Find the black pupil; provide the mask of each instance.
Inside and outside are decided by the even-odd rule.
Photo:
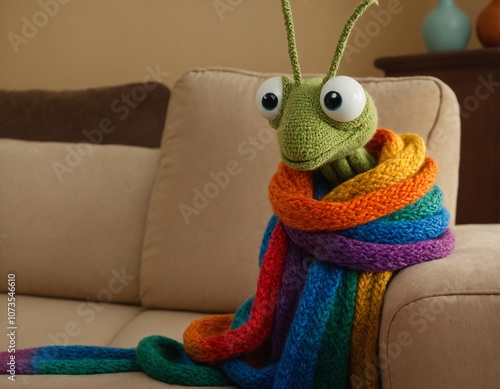
[[[267,110],[271,111],[275,109],[278,105],[278,98],[275,94],[271,93],[267,93],[263,96],[262,101],[262,106]]]
[[[331,110],[332,111],[339,109],[342,104],[342,98],[340,94],[334,91],[331,91],[326,94],[324,98],[324,103],[327,109]]]

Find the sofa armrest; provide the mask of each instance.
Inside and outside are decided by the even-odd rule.
[[[454,228],[456,239],[456,248],[448,258],[429,262],[405,269],[398,273],[391,282],[385,296],[379,339],[379,361],[384,389],[398,389],[497,388],[500,381],[500,334],[498,330],[500,319],[500,225],[462,225]]]

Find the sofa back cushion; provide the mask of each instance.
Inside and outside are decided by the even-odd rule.
[[[0,91],[0,278],[4,279],[7,272],[17,273],[17,292],[38,295],[133,303],[139,303],[139,265],[147,206],[159,158],[159,149],[170,92],[166,86],[153,82],[78,90],[56,91],[29,90],[23,91]],[[0,292],[7,287],[0,284]]]
[[[0,279],[7,280],[7,273],[16,273],[17,293],[48,296],[132,303],[139,303],[139,267],[148,203],[161,152],[157,149],[129,146],[42,142],[0,139]],[[0,284],[0,291],[6,291],[7,283]]]
[[[200,311],[231,312],[244,300],[255,292],[258,270],[257,261],[261,237],[271,213],[267,198],[267,185],[279,162],[279,155],[274,132],[266,121],[260,117],[255,107],[255,94],[259,85],[271,75],[224,69],[198,70],[187,73],[173,88],[161,149],[162,157],[149,208],[141,269],[141,301],[149,307]],[[441,166],[440,184],[447,194],[446,204],[454,213],[457,189],[459,125],[455,97],[447,86],[433,78],[419,77],[394,79],[367,79],[361,80],[378,105],[381,126],[390,128],[399,133],[413,132],[422,135],[429,145],[429,153],[434,155]]]

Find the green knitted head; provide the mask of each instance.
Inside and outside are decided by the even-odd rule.
[[[287,33],[289,52],[293,70],[293,79],[287,76],[270,78],[259,87],[256,98],[257,106],[262,116],[269,120],[271,126],[276,129],[282,160],[290,167],[301,170],[312,170],[320,167],[331,161],[347,156],[366,144],[376,131],[377,115],[373,101],[357,81],[349,77],[336,75],[339,63],[345,48],[348,37],[356,21],[367,8],[378,0],[364,0],[355,10],[345,25],[339,40],[329,71],[323,79],[318,78],[302,79],[297,55],[291,10],[289,0],[281,0]]]

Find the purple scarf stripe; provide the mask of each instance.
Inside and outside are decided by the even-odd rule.
[[[277,303],[275,320],[272,333],[272,344],[271,361],[275,362],[279,361],[297,306],[305,284],[310,263],[307,259],[305,252],[298,246],[290,242],[288,250]]]
[[[385,271],[394,271],[412,265],[431,260],[443,258],[450,254],[454,246],[454,236],[449,228],[438,238],[410,244],[380,244],[364,242],[344,237],[332,232],[325,231],[319,232],[307,232],[298,230],[285,226],[288,235],[292,241],[316,258],[323,261],[339,266],[355,270],[380,272]]]

